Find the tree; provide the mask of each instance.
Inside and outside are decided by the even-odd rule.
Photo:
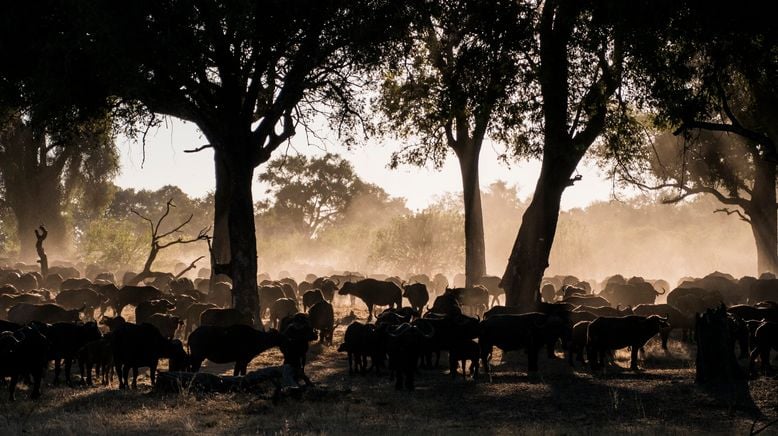
[[[278,158],[269,162],[265,172],[259,176],[259,180],[270,185],[265,193],[274,195],[273,203],[265,202],[262,206],[269,213],[273,213],[283,218],[286,224],[310,238],[314,237],[326,226],[335,222],[342,217],[351,202],[363,188],[364,184],[355,173],[351,164],[340,156],[328,153],[321,157],[309,158],[302,155],[286,156]]]
[[[422,166],[431,160],[438,168],[452,150],[459,162],[464,195],[464,228],[466,252],[465,269],[468,287],[476,284],[486,273],[486,259],[479,173],[479,158],[482,145],[487,136],[508,141],[520,130],[521,122],[515,99],[520,73],[526,71],[524,56],[531,37],[528,4],[512,1],[486,0],[470,1],[428,1],[408,37],[409,51],[390,66],[391,72],[382,72],[385,77],[378,102],[385,119],[379,130],[413,142],[393,155],[391,166],[396,167],[400,162]]]
[[[376,267],[383,271],[390,271],[404,276],[413,273],[423,273],[460,271],[464,254],[464,245],[457,229],[461,228],[463,217],[460,213],[436,205],[416,213],[408,214],[394,219],[388,226],[377,233],[372,245],[369,261]]]
[[[526,86],[537,87],[540,106],[533,119],[541,125],[542,151],[542,166],[533,197],[523,216],[520,228],[501,282],[501,287],[506,290],[506,304],[532,308],[539,300],[539,287],[548,262],[557,226],[562,193],[579,178],[573,176],[578,164],[586,152],[605,130],[611,106],[611,99],[621,83],[623,62],[622,46],[612,30],[616,27],[609,18],[619,16],[607,8],[608,4],[592,4],[570,0],[551,0],[542,3],[534,19],[537,42],[530,57],[533,69],[532,81]],[[630,4],[630,8],[639,6]]]
[[[638,175],[642,169],[633,159],[642,156],[645,161],[657,161],[646,152],[621,153],[616,156],[621,162],[621,175],[627,180],[645,188],[674,189],[677,193],[665,200],[672,202],[697,194],[710,194],[725,206],[717,211],[737,216],[750,224],[756,245],[758,272],[778,272],[778,221],[776,202],[776,173],[778,130],[774,127],[778,111],[777,69],[778,65],[777,32],[767,18],[768,10],[762,5],[746,8],[717,7],[687,0],[661,8],[649,38],[634,36],[630,41],[630,49],[635,52],[634,70],[643,78],[638,89],[653,109],[655,126],[673,132],[677,139],[661,136],[658,145],[665,152],[662,157],[670,164],[652,167],[659,183],[648,183]],[[650,138],[637,145],[651,151]]]
[[[163,221],[169,216],[171,208],[175,208],[172,198],[167,201],[165,211],[156,222],[134,210],[132,212],[148,223],[150,228],[150,243],[148,256],[141,271],[126,283],[129,285],[136,285],[146,279],[160,274],[152,271],[152,266],[160,251],[171,246],[181,244],[189,244],[195,242],[207,240],[210,227],[202,228],[195,237],[187,239],[182,236],[175,238],[171,238],[172,236],[180,233],[182,228],[189,224],[193,217],[192,214],[184,221],[169,228],[161,229]]]
[[[35,240],[32,236],[32,230],[43,223],[50,232],[47,246],[64,255],[72,245],[72,233],[67,217],[74,207],[94,209],[105,203],[106,197],[102,189],[118,171],[118,157],[113,140],[113,132],[109,117],[88,120],[59,131],[30,119],[21,109],[8,110],[0,123],[0,179],[7,206],[14,213],[20,246],[20,259],[31,259],[35,254]]]
[[[353,78],[357,68],[370,63],[380,54],[385,42],[403,31],[404,4],[386,0],[351,1],[343,0],[305,0],[233,1],[225,3],[208,0],[146,1],[75,4],[68,18],[80,23],[78,31],[83,41],[96,55],[92,66],[99,74],[93,87],[104,90],[106,94],[141,103],[153,113],[170,115],[197,124],[209,143],[196,149],[213,148],[216,177],[214,239],[215,263],[212,270],[229,274],[233,283],[233,306],[258,318],[256,235],[251,187],[255,168],[270,159],[271,153],[287,140],[316,113],[322,113],[347,124],[353,120]]]

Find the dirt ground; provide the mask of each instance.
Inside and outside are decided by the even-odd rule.
[[[306,372],[317,386],[305,391],[301,399],[283,398],[276,404],[271,401],[272,387],[259,394],[163,395],[152,392],[147,376],[141,376],[137,391],[118,391],[116,379],[111,387],[43,387],[43,398],[37,402],[29,401],[27,388],[22,386],[15,403],[8,402],[4,385],[0,394],[0,435],[9,434],[157,434],[476,434],[599,434],[618,433],[641,434],[747,434],[756,419],[756,428],[778,417],[778,379],[762,377],[748,382],[739,392],[702,389],[694,384],[694,350],[672,339],[669,354],[662,351],[655,340],[650,343],[640,373],[627,370],[629,353],[622,351],[616,354],[616,365],[594,375],[579,365],[572,369],[560,356],[552,360],[541,355],[539,374],[527,375],[524,352],[494,355],[492,379],[451,379],[443,362],[437,370],[421,370],[415,392],[396,391],[387,376],[348,376],[346,354],[336,352],[346,326],[337,328],[334,347],[312,344]],[[281,364],[281,354],[273,349],[252,361],[252,368]],[[231,366],[207,364],[205,372],[231,374]],[[762,434],[778,434],[778,425],[766,429]],[[363,321],[367,311],[356,311]]]

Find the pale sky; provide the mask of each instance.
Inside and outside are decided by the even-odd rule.
[[[161,127],[148,133],[146,144],[146,160],[142,168],[142,147],[139,142],[122,139],[118,141],[120,153],[121,173],[115,183],[121,187],[153,190],[165,185],[177,185],[190,196],[202,196],[214,189],[213,151],[209,148],[197,153],[184,153],[183,150],[198,147],[208,142],[194,124],[168,118]],[[442,195],[451,192],[462,192],[461,180],[456,159],[452,154],[441,170],[404,165],[394,171],[388,168],[391,153],[396,149],[391,142],[375,140],[351,150],[337,144],[336,140],[325,146],[308,145],[304,135],[298,134],[292,139],[290,147],[282,146],[273,154],[274,158],[285,153],[322,154],[327,151],[342,155],[351,162],[359,176],[365,181],[379,185],[391,195],[406,198],[410,209],[422,209]],[[540,163],[536,161],[514,163],[510,167],[497,161],[498,148],[487,142],[482,149],[480,165],[481,185],[483,189],[496,180],[502,180],[511,185],[518,185],[520,196],[524,199],[532,194],[540,169]],[[602,172],[591,165],[583,164],[578,167],[582,180],[566,190],[562,200],[562,210],[585,206],[596,200],[609,200],[611,193],[611,183]],[[255,201],[265,195],[261,184],[255,180],[253,192]],[[263,170],[261,165],[254,173],[258,174]]]

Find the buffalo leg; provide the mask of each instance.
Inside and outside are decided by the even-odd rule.
[[[68,357],[67,356],[64,360],[65,378],[66,384],[69,386],[73,385],[72,384],[71,379],[72,359]]]
[[[136,389],[137,387],[137,381],[138,371],[138,367],[132,367],[132,389]],[[127,372],[129,368],[125,371]]]
[[[637,371],[638,369],[638,355],[639,351],[641,348],[637,346],[633,346],[631,350],[631,354],[630,369],[633,370]]]
[[[54,360],[55,364],[54,377],[53,384],[56,385],[59,383],[59,378],[61,370],[61,361],[59,358],[55,359]]]
[[[15,389],[18,382],[19,377],[18,373],[14,373],[11,378],[11,380],[9,386],[9,401],[12,401],[11,402],[15,401]]]
[[[457,375],[458,370],[459,362],[456,358],[453,353],[449,352],[449,363],[450,375],[452,379],[455,379]]]
[[[368,314],[369,312],[368,321],[369,322],[372,320],[373,316],[373,304],[367,304],[368,308]]]
[[[151,385],[154,386],[156,382],[157,363],[151,365],[149,370],[150,374]]]
[[[38,399],[41,395],[41,382],[43,374],[43,368],[35,368],[32,373],[33,381],[33,387],[32,392],[30,396],[31,399]]]
[[[670,329],[664,329],[660,331],[660,336],[662,344],[662,349],[665,351],[669,350],[668,349],[668,341],[670,333]]]
[[[538,359],[539,351],[538,347],[529,347],[528,352],[528,372],[534,372],[538,371]]]

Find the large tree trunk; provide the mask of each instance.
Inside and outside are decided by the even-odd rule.
[[[506,291],[506,305],[522,307],[527,310],[534,310],[540,300],[539,290],[543,275],[549,264],[549,257],[556,231],[560,209],[561,197],[565,189],[570,183],[570,177],[579,159],[569,162],[573,165],[559,165],[561,159],[553,159],[545,155],[540,176],[538,180],[533,198],[525,213],[504,274],[500,285]]]
[[[252,189],[254,170],[251,160],[236,154],[230,155],[227,164],[227,168],[229,172],[229,194],[228,221],[229,246],[230,252],[229,274],[232,280],[232,299],[233,307],[244,313],[251,314],[254,318],[256,326],[261,326],[257,288],[257,250]]]
[[[229,227],[228,222],[230,199],[230,187],[229,174],[225,161],[217,150],[214,155],[216,187],[214,195],[214,210],[215,208],[212,250],[211,266],[212,276],[216,274],[225,273],[229,274],[225,266],[229,264],[230,257]]]
[[[479,174],[479,160],[480,148],[470,144],[462,153],[457,154],[460,166],[463,186],[464,198],[465,244],[465,264],[466,286],[470,287],[478,283],[486,272],[485,245]]]
[[[747,210],[756,245],[758,274],[766,272],[778,273],[778,212],[776,208],[776,168],[774,163],[762,158],[755,158],[755,177],[750,204]]]

